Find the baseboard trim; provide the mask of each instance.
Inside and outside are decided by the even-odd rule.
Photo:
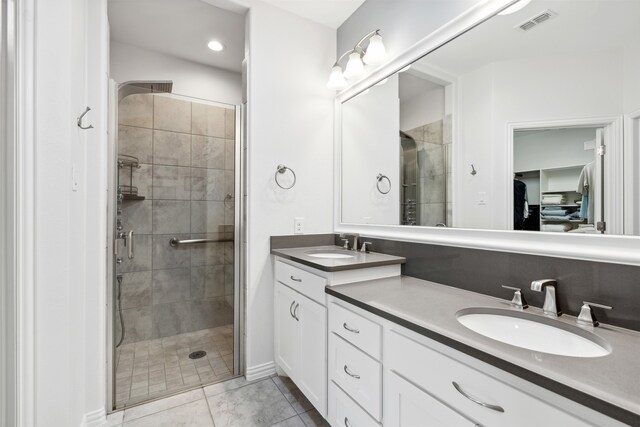
[[[81,423],[81,427],[101,427],[106,426],[107,421],[106,412],[104,407],[97,410],[87,413],[84,415]]]
[[[275,364],[273,361],[254,366],[247,367],[246,372],[246,377],[247,381],[253,381],[268,377],[276,373]]]

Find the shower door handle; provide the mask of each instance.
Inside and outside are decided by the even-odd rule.
[[[127,235],[127,237],[125,241],[126,243],[128,240],[128,258],[133,260],[134,256],[134,251],[133,234],[133,230],[130,230]]]

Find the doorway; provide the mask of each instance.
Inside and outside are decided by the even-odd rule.
[[[239,149],[239,112],[236,106],[171,94],[172,82],[137,82],[122,84],[112,98],[117,104],[112,153],[112,225],[110,242],[112,242],[111,337],[112,362],[111,409],[119,409],[205,385],[226,380],[241,374],[239,361],[240,332],[237,326],[240,310],[238,255],[235,243],[238,229],[236,172]]]
[[[515,124],[509,124],[508,176],[507,181],[512,188],[508,193],[508,208],[513,214],[509,219],[514,230],[591,234],[620,234],[623,228],[622,179],[622,121],[616,117],[597,119],[583,119]]]

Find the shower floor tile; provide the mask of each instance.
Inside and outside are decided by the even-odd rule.
[[[210,384],[228,379],[233,376],[233,324],[192,332],[168,337],[125,344],[117,348],[115,356],[116,372],[116,407],[120,408],[196,386]],[[190,353],[199,350],[206,351],[206,356],[193,360],[188,357]]]

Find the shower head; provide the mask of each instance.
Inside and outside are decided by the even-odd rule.
[[[120,101],[128,95],[142,93],[171,93],[173,84],[172,80],[159,80],[157,81],[130,81],[120,84],[118,92],[118,100]]]

